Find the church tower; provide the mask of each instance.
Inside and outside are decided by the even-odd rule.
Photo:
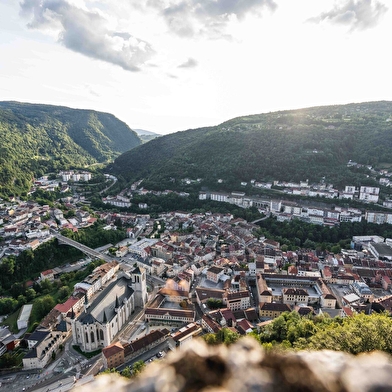
[[[132,286],[134,290],[135,294],[135,306],[143,308],[147,302],[148,298],[147,289],[146,274],[146,270],[141,267],[136,267],[132,272],[131,277],[132,275]]]

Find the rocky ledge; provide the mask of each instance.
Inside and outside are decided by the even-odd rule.
[[[254,392],[258,391],[271,392],[376,392],[392,391],[392,364],[390,355],[378,352],[367,353],[356,356],[334,351],[311,351],[266,353],[256,341],[250,338],[245,338],[230,346],[208,346],[200,339],[191,341],[187,348],[171,353],[162,361],[148,365],[140,377],[135,380],[129,380],[112,374],[99,376],[92,382],[76,389],[76,391],[91,392],[107,391],[118,392],[213,392]]]

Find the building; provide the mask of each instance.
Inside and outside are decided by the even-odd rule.
[[[228,308],[232,311],[248,309],[250,306],[250,294],[248,290],[243,290],[245,291],[239,291],[235,292],[227,293],[226,298],[226,304]]]
[[[286,288],[282,290],[283,299],[283,303],[293,305],[298,305],[302,304],[307,305],[309,300],[309,295],[306,289],[298,288]]]
[[[368,223],[383,224],[385,223],[392,224],[392,213],[384,212],[366,211],[365,218]]]
[[[4,326],[4,327],[0,329],[0,357],[8,351],[12,351],[16,346],[16,343],[19,342],[19,338],[18,340],[13,334],[12,335],[8,328]]]
[[[259,312],[259,316],[262,318],[267,318],[271,319],[275,318],[279,316],[284,312],[291,312],[291,308],[288,304],[276,303],[269,303],[265,302],[267,303],[260,303]]]
[[[102,349],[102,354],[103,366],[106,370],[108,368],[111,369],[116,368],[124,363],[124,348],[120,342],[116,342]]]
[[[373,298],[373,294],[368,285],[363,282],[355,282],[350,285],[350,286],[353,291],[360,297],[366,300],[372,300]]]
[[[369,249],[371,252],[377,259],[382,260],[392,261],[392,247],[388,245],[386,244],[388,243],[370,243],[369,245]]]
[[[146,321],[152,323],[156,322],[160,324],[186,323],[186,324],[194,322],[196,314],[194,310],[188,310],[165,308],[146,308],[144,315]]]
[[[44,271],[40,273],[40,280],[49,279],[47,280],[53,281],[54,279],[54,271],[50,269],[45,271]]]
[[[224,273],[224,268],[219,267],[215,266],[211,266],[207,271],[207,279],[215,283],[218,283],[220,278]]]
[[[267,283],[262,274],[257,274],[256,277],[256,286],[258,295],[258,299],[260,303],[271,303],[273,299],[272,290],[268,287]]]
[[[177,331],[176,332],[171,334],[172,339],[173,339],[176,344],[176,347],[183,347],[188,344],[192,341],[193,337],[198,335],[202,332],[202,328],[197,324],[195,323],[191,323],[186,326],[181,328]]]
[[[143,307],[147,299],[146,279],[145,272],[137,268],[132,272],[131,276],[123,275],[106,287],[90,305],[87,299],[87,295],[83,311],[77,319],[72,320],[72,328],[73,344],[79,345],[82,350],[87,352],[96,350],[110,345],[117,334],[127,325],[136,307]]]
[[[205,304],[209,299],[213,299],[220,300],[223,302],[223,296],[225,292],[226,291],[219,289],[212,289],[200,287],[195,288],[196,300],[199,306],[203,308],[203,304]]]
[[[23,359],[23,367],[26,369],[43,369],[52,357],[52,353],[57,351],[59,347],[63,342],[63,333],[58,331],[39,330],[33,333],[26,339],[28,344],[29,351]]]
[[[17,320],[17,325],[19,331],[28,327],[28,322],[32,309],[33,305],[31,304],[27,304],[22,307],[21,311]]]
[[[362,186],[360,187],[359,200],[371,203],[377,203],[379,198],[379,194],[380,188],[376,187],[372,187]]]

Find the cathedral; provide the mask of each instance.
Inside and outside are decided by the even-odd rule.
[[[84,310],[78,317],[72,320],[72,326],[73,344],[79,345],[82,350],[86,352],[94,351],[107,346],[111,344],[114,338],[128,323],[136,307],[144,307],[148,297],[147,293],[146,274],[145,269],[137,267],[130,275],[124,273],[111,283],[95,298],[91,304],[87,300],[87,295],[85,301]]]

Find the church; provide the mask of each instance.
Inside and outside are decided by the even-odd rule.
[[[117,280],[110,283],[94,300],[91,304],[87,301],[87,295],[85,300],[84,311],[76,318],[71,321],[72,326],[73,344],[78,345],[84,352],[90,352],[107,346],[111,344],[114,338],[128,323],[136,307],[143,308],[147,301],[148,296],[147,294],[146,273],[143,268],[137,267],[130,274],[124,273],[118,276]]]

